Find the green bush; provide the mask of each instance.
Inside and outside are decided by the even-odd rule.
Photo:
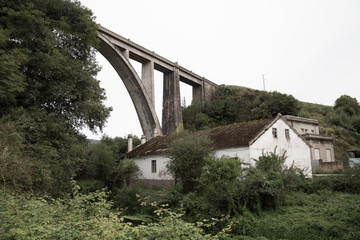
[[[90,146],[89,154],[86,159],[85,164],[84,162],[82,172],[76,177],[83,191],[88,191],[99,190],[105,187],[111,190],[129,185],[131,180],[136,177],[139,172],[139,168],[132,160],[126,159],[121,159],[122,153],[118,152],[117,148],[122,142],[120,138],[112,139],[108,137],[104,137],[99,143]]]
[[[35,108],[30,111],[21,108],[12,111],[0,119],[0,145],[0,173],[4,178],[1,177],[0,183],[5,183],[24,190],[50,194],[54,196],[62,196],[71,191],[70,181],[79,171],[84,161],[88,149],[85,137],[78,134],[76,130],[53,113],[46,113],[45,111]]]
[[[122,210],[125,214],[136,214],[141,212],[141,202],[139,197],[140,197],[139,193],[142,192],[140,188],[134,185],[132,186],[126,186],[119,189],[114,190],[114,192],[112,196],[112,200],[114,204],[115,207]]]
[[[305,191],[309,193],[318,193],[324,191],[334,191],[339,192],[356,194],[360,194],[360,164],[355,164],[354,168],[347,168],[340,174],[328,176],[316,177],[307,180],[304,186]]]
[[[286,167],[284,163],[287,157],[284,152],[282,155],[277,154],[275,148],[274,152],[265,153],[257,159],[255,167],[249,167],[240,185],[239,197],[242,205],[250,210],[259,212],[266,209],[275,209],[283,204],[286,192],[294,191],[304,187],[305,176],[301,170],[293,167]]]
[[[197,192],[189,192],[182,197],[181,204],[182,208],[185,212],[185,219],[190,222],[194,222],[201,221],[205,219],[210,219],[221,216],[223,214],[222,213],[217,206],[214,206],[206,197],[202,195]]]
[[[108,197],[108,192],[100,191],[83,195],[79,193],[79,187],[75,186],[73,196],[63,199],[47,199],[36,197],[20,195],[15,195],[6,191],[0,190],[0,198],[1,202],[0,215],[1,219],[0,230],[1,239],[108,239],[198,239],[217,239],[220,235],[226,238],[226,233],[221,233],[217,236],[211,236],[205,233],[201,227],[204,223],[189,223],[182,220],[182,214],[176,213],[172,211],[165,206],[156,207],[154,213],[158,218],[158,220],[147,224],[134,225],[125,221],[125,216],[120,212],[111,211],[112,204],[106,200]]]
[[[221,158],[211,157],[206,160],[206,163],[202,170],[202,173],[199,179],[199,191],[207,200],[213,207],[218,209],[219,211],[228,215],[238,214],[239,210],[239,203],[237,197],[236,199],[238,188],[239,190],[240,179],[243,174],[242,164],[239,158]]]
[[[175,179],[175,181],[180,180],[184,193],[189,192],[194,190],[196,185],[197,185],[197,181],[201,174],[202,169],[205,164],[205,158],[209,156],[212,149],[213,144],[211,140],[206,136],[195,135],[191,135],[186,132],[178,134],[170,143],[169,147],[166,153],[170,160],[167,165],[167,168],[172,175]]]

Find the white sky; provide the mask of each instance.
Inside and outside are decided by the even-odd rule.
[[[329,105],[333,105],[336,99],[345,93],[360,100],[360,0],[352,0],[220,0],[131,0],[126,1],[112,0],[81,0],[82,4],[93,11],[97,23],[172,61],[178,61],[180,65],[218,84],[236,85],[263,90],[262,74],[265,74],[266,90],[290,94],[302,101]],[[104,133],[111,137],[119,136],[123,137],[130,133],[140,136],[142,132],[134,107],[124,85],[113,68],[101,54],[97,54],[97,59],[103,70],[98,75],[102,87],[106,90],[108,98],[105,104],[114,108]],[[155,71],[156,110],[161,124],[162,74]],[[191,87],[181,84],[182,98],[185,97],[187,105],[191,102]],[[101,139],[101,134],[96,136],[84,131],[89,138]],[[140,64],[134,64],[135,69],[140,69]]]

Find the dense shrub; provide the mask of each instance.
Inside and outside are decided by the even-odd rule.
[[[286,192],[292,191],[301,188],[304,184],[305,178],[301,170],[293,167],[294,166],[288,167],[284,165],[286,158],[286,153],[281,154],[277,154],[275,148],[274,152],[265,153],[257,159],[255,167],[250,166],[247,170],[245,175],[240,184],[239,198],[243,206],[250,210],[259,212],[265,209],[275,209],[283,204]]]
[[[193,135],[184,132],[179,134],[170,142],[169,147],[166,154],[171,159],[168,163],[167,168],[172,175],[175,179],[175,181],[180,180],[184,192],[189,192],[194,190],[203,167],[205,164],[205,158],[209,156],[212,149],[213,143],[207,136]]]
[[[112,204],[106,200],[108,195],[105,191],[99,191],[83,195],[78,192],[79,188],[75,186],[72,198],[58,199],[47,199],[21,195],[16,195],[0,190],[0,197],[1,203],[0,214],[1,218],[0,231],[0,235],[2,239],[130,239],[218,239],[218,236],[211,236],[205,233],[201,227],[202,223],[195,224],[186,222],[181,219],[182,214],[176,213],[164,206],[157,207],[153,214],[157,217],[157,221],[150,222],[146,224],[134,225],[125,221],[125,216],[120,212],[111,210]],[[226,234],[220,233],[219,235],[226,237]]]
[[[135,186],[128,186],[118,189],[114,190],[113,197],[112,195],[112,200],[116,208],[120,209],[125,212],[123,213],[130,214],[135,214],[140,213],[141,206],[140,204],[139,197],[138,197],[141,190],[139,187]]]
[[[204,196],[208,202],[212,205],[213,208],[217,208],[221,213],[225,213],[228,215],[238,214],[239,210],[239,203],[237,198],[236,200],[237,193],[239,189],[240,179],[243,174],[242,164],[239,158],[219,158],[211,157],[206,160],[206,165],[202,168],[202,173],[199,179],[199,190],[200,194]]]
[[[70,125],[60,119],[54,114],[50,114],[38,109],[34,109],[30,112],[23,109],[19,108],[0,118],[0,176],[0,184],[5,185],[5,184],[15,186],[23,190],[41,192],[51,194],[54,196],[61,196],[71,191],[70,180],[75,177],[83,163],[88,149],[86,140],[84,136],[78,134],[76,130]]]
[[[117,148],[123,145],[122,137],[113,139],[105,136],[101,141],[96,144],[90,146],[89,153],[82,167],[82,171],[77,178],[83,191],[90,190],[88,191],[99,190],[106,187],[111,190],[125,186],[130,184],[130,180],[136,177],[139,172],[138,166],[131,160],[122,158],[123,153]]]
[[[354,168],[346,168],[341,174],[329,176],[318,177],[314,177],[306,181],[305,190],[309,193],[318,193],[322,191],[331,191],[342,192],[347,193],[360,194],[360,164],[355,164]]]

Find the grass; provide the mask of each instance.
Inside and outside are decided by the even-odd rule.
[[[234,238],[241,239],[240,236],[256,238],[271,239],[297,239],[301,240],[310,239],[360,239],[360,195],[328,192],[323,192],[320,194],[307,194],[298,192],[287,196],[286,204],[276,211],[266,211],[258,215],[248,212],[246,212],[235,220],[239,222],[233,229]]]

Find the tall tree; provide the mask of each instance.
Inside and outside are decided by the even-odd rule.
[[[104,89],[100,88],[96,75],[99,70],[95,57],[94,50],[98,43],[97,36],[97,27],[94,21],[91,11],[81,6],[78,1],[64,0],[13,0],[9,1],[0,1],[0,124],[0,132],[5,140],[0,142],[0,183],[16,183],[21,184],[26,179],[31,179],[26,187],[59,195],[71,189],[70,181],[75,175],[87,155],[87,144],[84,137],[79,133],[79,129],[87,127],[93,131],[101,130],[111,110],[102,103],[106,99]],[[9,174],[8,170],[19,168],[23,174],[28,174],[27,178],[19,178],[14,174]],[[10,149],[16,158],[10,158],[6,151]],[[15,151],[17,146],[21,146],[21,151]],[[15,142],[11,136],[18,136]]]
[[[21,107],[25,108],[34,107],[56,114],[75,127],[82,127],[87,126],[92,130],[102,128],[109,113],[110,109],[104,106],[102,102],[105,98],[105,91],[99,87],[99,82],[95,77],[99,69],[95,59],[94,48],[97,44],[97,27],[93,20],[91,11],[81,6],[79,2],[66,0],[15,0],[11,1],[0,1],[0,50],[1,54],[0,73],[0,98],[5,98],[10,100],[1,103],[1,115],[13,107]]]

